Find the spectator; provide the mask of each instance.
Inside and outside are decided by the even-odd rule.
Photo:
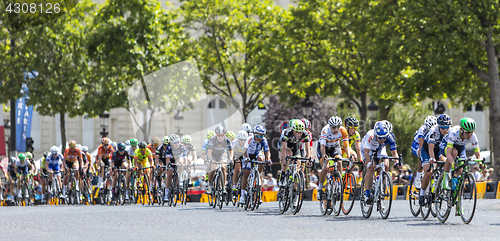
[[[481,175],[479,181],[480,182],[484,182],[488,180],[489,174],[487,169],[485,168],[486,169],[482,170]]]
[[[477,183],[478,181],[479,183],[481,176],[481,175],[478,171],[478,166],[474,166],[473,168],[473,172],[472,173]]]
[[[196,176],[192,178],[192,182],[193,186],[188,189],[192,190],[199,190],[200,188],[200,178],[198,174],[197,176]]]
[[[357,165],[355,167],[354,165],[353,171],[352,171],[355,178],[356,178],[356,182],[357,184],[361,184],[362,178],[361,179],[362,173],[361,174]]]
[[[396,172],[397,172],[396,174],[396,178],[394,179],[394,183],[397,184],[408,184],[409,182],[408,180],[404,178],[404,176],[403,171],[407,172],[408,172],[407,168],[406,171],[404,170],[397,169]]]
[[[493,173],[494,169],[493,168],[489,168],[488,171],[488,175],[489,173],[487,180],[489,181],[493,181]]]
[[[199,184],[200,188],[197,190],[205,190],[206,187],[205,182],[205,175],[202,175],[200,179],[200,186]]]
[[[316,189],[319,183],[319,180],[317,176],[312,172],[310,172],[309,177],[309,183],[310,189]]]
[[[263,187],[264,191],[276,191],[280,189],[277,186],[277,182],[275,178],[274,179],[271,173],[268,173],[265,180],[264,179]]]
[[[403,175],[402,179],[405,180],[404,183],[405,184],[411,183],[410,182],[412,177],[411,174],[411,168],[410,170],[409,166],[405,166],[404,168],[403,166]]]

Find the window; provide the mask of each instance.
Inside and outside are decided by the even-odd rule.
[[[215,109],[216,107],[215,108],[216,102],[215,98],[214,100],[210,101],[208,105],[208,108],[211,109]]]
[[[483,111],[483,109],[482,104],[481,106],[478,102],[476,105],[476,111]]]
[[[223,100],[219,100],[219,108],[221,109],[225,109],[226,108],[226,104]]]

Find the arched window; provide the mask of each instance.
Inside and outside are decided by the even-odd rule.
[[[228,118],[229,118],[229,110],[227,109],[227,105],[224,100],[216,98],[210,101],[207,107],[208,111],[207,112],[207,125],[208,127],[213,126],[219,123],[221,123]]]

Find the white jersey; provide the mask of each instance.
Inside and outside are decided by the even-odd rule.
[[[445,145],[445,143],[447,147],[452,147],[453,145],[457,145],[464,146],[468,144],[471,144],[474,150],[475,151],[479,151],[479,147],[477,137],[475,133],[473,133],[471,138],[469,139],[471,140],[463,139],[461,138],[460,133],[460,126],[456,125],[458,126],[451,127],[449,132],[443,139],[443,141],[441,145]]]
[[[363,159],[364,159],[364,152],[365,148],[370,150],[370,154],[369,154],[371,157],[373,152],[377,152],[377,156],[387,156],[386,148],[384,148],[388,145],[389,146],[391,151],[396,150],[397,146],[395,141],[395,137],[393,133],[390,133],[386,139],[381,145],[379,142],[374,136],[374,131],[373,129],[369,131],[368,131],[361,141],[361,151]]]
[[[419,138],[421,138],[425,139],[425,137],[429,131],[429,129],[427,129],[427,127],[425,124],[421,126],[415,134],[414,137],[414,142],[419,143]]]
[[[434,147],[439,147],[439,146],[443,139],[445,135],[442,135],[440,131],[440,129],[438,125],[435,125],[430,129],[425,138],[425,142],[434,144],[436,146]]]
[[[234,154],[234,158],[236,159],[243,155],[244,153],[245,144],[248,142],[248,138],[244,143],[243,145],[241,145],[239,144],[239,140],[236,138],[232,143]]]
[[[270,150],[269,149],[268,143],[266,138],[262,138],[260,142],[255,142],[255,140],[252,136],[246,143],[244,148],[247,149],[247,155],[251,155],[254,154],[254,155],[258,154],[262,151],[266,152]]]
[[[29,165],[30,163],[27,158],[26,160],[25,158],[24,163],[23,162],[22,164],[20,160],[17,160],[15,165],[16,165],[17,168],[21,167],[25,167]]]
[[[328,148],[333,147],[340,147],[340,142],[345,142],[347,146],[348,144],[348,137],[347,130],[343,127],[341,126],[336,134],[333,134],[329,125],[327,123],[322,129],[320,138],[318,141],[319,144],[323,144],[324,146]]]
[[[132,159],[136,156],[135,152],[135,148],[134,150],[132,150],[132,146],[128,146],[130,147],[126,148],[126,150],[129,155]]]

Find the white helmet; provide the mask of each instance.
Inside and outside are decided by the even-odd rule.
[[[83,146],[82,149],[83,152],[88,152],[89,150],[87,146]]]
[[[437,118],[434,116],[428,116],[425,120],[425,124],[427,128],[428,129],[429,129],[435,125],[437,125]]]
[[[57,154],[59,151],[58,147],[56,146],[52,146],[50,149],[51,154]]]
[[[77,144],[76,147],[77,149],[82,150],[82,145],[81,144]]]
[[[246,131],[240,130],[237,134],[236,138],[239,140],[247,140],[248,136],[248,133]]]
[[[252,133],[252,128],[250,124],[246,123],[245,123],[241,125],[241,130],[243,130],[247,132],[248,133]]]
[[[389,131],[389,133],[392,133],[393,132],[393,128],[392,124],[388,121],[387,120],[383,120],[383,121],[387,127]]]
[[[338,126],[342,125],[342,119],[340,117],[336,116],[333,116],[329,119],[328,124],[331,126]]]

